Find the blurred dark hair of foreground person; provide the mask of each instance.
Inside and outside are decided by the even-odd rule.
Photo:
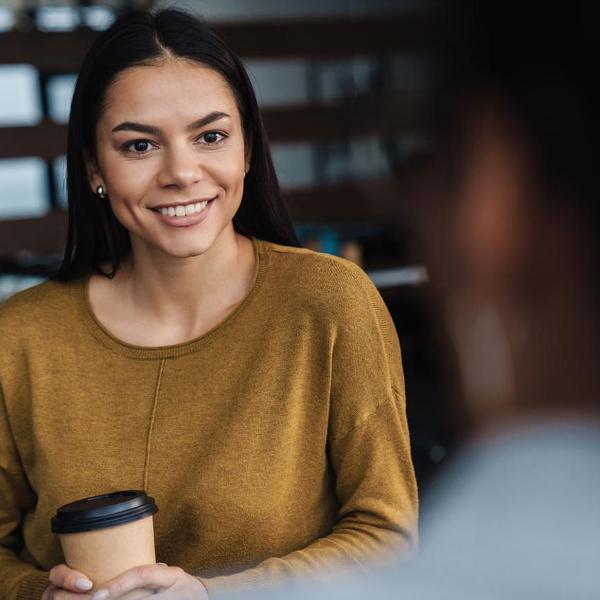
[[[463,407],[471,423],[471,438],[442,479],[424,512],[421,556],[416,563],[386,574],[380,583],[381,595],[419,599],[473,598],[500,599],[600,599],[600,276],[600,198],[597,172],[600,100],[596,80],[596,11],[592,2],[550,3],[504,1],[453,2],[448,20],[452,25],[434,106],[439,145],[434,180],[421,214],[431,279],[453,343],[460,374]]]
[[[600,203],[598,170],[599,110],[596,61],[598,41],[593,2],[543,3],[484,0],[450,5],[451,36],[446,41],[435,106],[439,146],[426,200],[420,208],[432,282],[458,358],[464,408],[472,424],[471,438],[440,480],[424,511],[420,557],[371,578],[309,594],[329,598],[485,599],[600,599]]]

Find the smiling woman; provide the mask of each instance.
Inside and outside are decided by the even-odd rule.
[[[99,273],[91,276],[89,284],[89,297],[95,314],[106,327],[124,341],[144,345],[163,345],[197,337],[222,320],[247,294],[254,278],[253,249],[247,238],[235,232],[233,221],[242,201],[244,182],[251,158],[251,149],[246,150],[243,127],[233,92],[221,73],[196,62],[167,55],[150,64],[127,68],[106,90],[104,108],[96,126],[96,146],[93,156],[88,152],[87,168],[91,190],[101,188],[119,225],[126,229],[133,252],[109,281]],[[164,307],[169,306],[175,289],[190,300],[187,313],[191,318],[169,327],[140,330],[138,323],[140,302],[120,303],[121,310],[115,310],[118,289],[136,286],[143,298],[157,298],[147,281],[158,282],[167,290]],[[197,276],[189,282],[197,288],[199,278],[213,289],[222,285],[222,293],[216,298],[206,291],[201,295],[210,302],[203,302],[180,280],[180,286],[171,278],[166,282],[162,273],[172,258],[191,259],[197,264],[210,262],[213,274],[219,268],[219,281]],[[162,310],[156,304],[146,308],[159,314]],[[177,260],[177,267],[169,266],[169,274],[184,264]],[[231,264],[234,257],[240,264]],[[288,241],[295,243],[291,233]]]
[[[120,598],[131,592],[180,600],[225,592],[255,589],[385,562],[399,550],[412,547],[415,538],[417,497],[405,415],[404,385],[399,343],[384,302],[364,273],[350,262],[299,248],[281,198],[254,93],[241,63],[205,25],[185,13],[169,10],[153,14],[135,12],[122,18],[98,39],[83,63],[73,99],[69,129],[68,167],[69,233],[64,261],[58,279],[18,294],[0,308],[0,593],[6,600],[82,598],[94,583],[103,583],[93,598]],[[65,565],[58,540],[50,533],[49,520],[59,506],[80,498],[125,489],[145,489],[156,499],[155,536],[158,564],[127,572],[111,582],[94,582]]]

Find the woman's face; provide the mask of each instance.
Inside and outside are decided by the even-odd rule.
[[[133,67],[122,72],[107,90],[105,108],[97,125],[97,161],[89,166],[92,187],[105,186],[114,215],[130,233],[134,252],[158,253],[181,258],[201,255],[220,239],[233,238],[233,218],[241,202],[246,167],[244,137],[240,117],[232,91],[222,76],[208,67],[183,59],[168,59],[154,65]]]

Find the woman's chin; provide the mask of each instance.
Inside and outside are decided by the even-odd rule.
[[[207,252],[212,245],[212,240],[200,241],[202,240],[189,240],[185,243],[183,240],[179,243],[171,243],[173,241],[161,240],[156,243],[152,243],[147,239],[140,245],[134,244],[134,256],[138,255],[140,256],[144,255],[159,262],[170,259],[188,259],[200,256]]]
[[[170,258],[177,259],[185,259],[194,258],[202,255],[208,250],[209,246],[205,246],[195,245],[194,247],[174,248],[167,248],[163,249],[164,253]]]

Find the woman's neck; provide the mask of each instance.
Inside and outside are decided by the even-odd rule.
[[[171,314],[175,310],[190,314],[228,298],[240,296],[240,290],[247,287],[248,271],[253,262],[252,244],[250,240],[233,232],[225,237],[221,235],[208,250],[201,255],[188,258],[174,258],[163,253],[134,247],[131,261],[124,268],[118,283],[129,299],[139,307],[157,316]]]
[[[256,263],[252,241],[232,231],[230,236],[219,238],[203,255],[187,258],[175,258],[141,248],[134,243],[131,259],[123,265],[113,280],[95,278],[90,285],[90,302],[96,317],[111,333],[123,341],[137,345],[157,346],[181,343],[200,336],[217,326],[241,303],[251,290],[256,275]]]

